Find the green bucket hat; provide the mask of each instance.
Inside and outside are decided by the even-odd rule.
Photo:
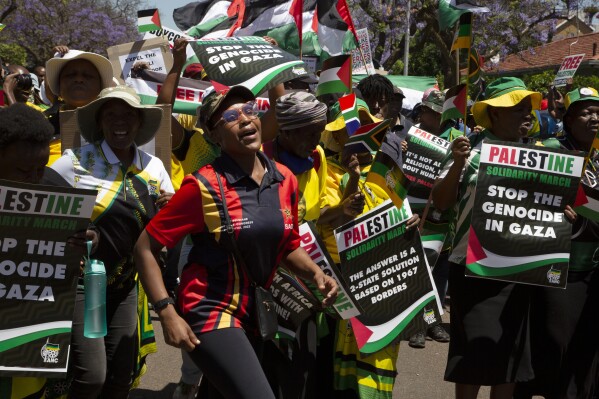
[[[599,101],[599,95],[597,90],[593,88],[589,87],[585,87],[583,88],[579,88],[572,91],[566,94],[564,101],[564,105],[566,109],[566,116],[571,105],[577,102],[588,101]]]
[[[485,91],[485,100],[474,103],[472,109],[472,113],[477,124],[485,128],[491,128],[491,122],[487,110],[487,106],[500,107],[512,107],[518,104],[526,97],[531,96],[532,110],[539,110],[542,97],[541,93],[528,90],[521,79],[513,77],[503,77],[494,81],[488,85]]]

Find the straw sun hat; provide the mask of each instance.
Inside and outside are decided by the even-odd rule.
[[[139,146],[148,143],[155,135],[161,122],[163,112],[161,108],[154,106],[146,105],[142,105],[139,97],[135,91],[131,88],[126,86],[116,86],[103,89],[97,99],[85,106],[77,109],[77,120],[81,135],[87,142],[92,143],[97,141],[103,138],[103,134],[97,122],[98,113],[103,105],[109,101],[115,99],[123,101],[132,107],[141,111],[142,117],[142,121],[134,141]]]

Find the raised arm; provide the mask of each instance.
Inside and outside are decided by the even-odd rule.
[[[186,60],[186,48],[188,43],[185,38],[176,39],[172,50],[173,58],[173,65],[171,69],[168,73],[156,100],[156,104],[165,104],[173,106],[176,98],[176,92],[181,74]],[[171,116],[172,147],[176,148],[180,146],[184,137],[184,129],[175,117]]]
[[[451,143],[453,161],[446,175],[442,179],[437,179],[433,187],[432,192],[433,202],[436,208],[442,211],[446,210],[454,206],[457,200],[460,178],[470,152],[470,141],[464,136],[460,136]]]

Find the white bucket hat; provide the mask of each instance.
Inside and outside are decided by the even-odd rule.
[[[160,125],[163,112],[160,107],[148,105],[142,105],[139,97],[135,91],[130,87],[121,85],[122,86],[111,87],[103,89],[97,99],[85,106],[77,109],[77,121],[81,135],[87,142],[92,143],[97,141],[103,138],[103,134],[97,122],[97,114],[103,105],[107,102],[114,99],[122,100],[132,107],[142,111],[142,121],[134,141],[139,146],[148,143],[155,135]]]
[[[54,94],[59,95],[59,78],[62,68],[70,61],[77,59],[83,59],[92,63],[96,68],[100,75],[102,83],[102,88],[105,88],[113,86],[113,72],[111,63],[108,59],[98,54],[76,50],[70,50],[62,56],[49,59],[46,63],[46,79],[51,90]]]

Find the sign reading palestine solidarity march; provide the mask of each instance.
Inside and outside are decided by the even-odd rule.
[[[441,315],[438,296],[424,254],[418,230],[406,230],[406,222],[412,215],[407,200],[400,210],[389,200],[334,231],[341,262],[341,273],[349,285],[350,294],[364,310],[361,315],[351,319],[351,323],[360,352],[371,353],[378,351],[398,339],[404,339],[439,322]]]
[[[466,264],[466,275],[553,287],[565,287],[567,278],[572,227],[564,213],[565,206],[574,204],[584,162],[584,154],[580,152],[514,143],[493,141],[483,143],[480,156],[480,164],[470,227]]]
[[[349,319],[360,314],[361,310],[360,306],[349,294],[348,285],[328,253],[325,246],[318,235],[317,230],[310,221],[299,226],[300,244],[311,258],[321,269],[327,275],[332,277],[338,283],[338,293],[335,303],[330,307],[322,309],[320,304],[324,298],[316,286],[310,282],[304,282],[286,270],[279,268],[274,277],[271,287],[279,320],[280,330],[291,337],[300,325],[314,311],[324,311],[335,317],[343,319]]]
[[[256,95],[279,84],[308,74],[302,61],[278,47],[273,46],[261,37],[234,37],[207,39],[192,41],[191,45],[210,79],[226,86],[242,85],[248,88]]]
[[[71,332],[76,286],[80,268],[79,263],[84,251],[69,246],[66,241],[77,232],[86,230],[93,208],[96,196],[95,191],[66,188],[58,188],[4,181],[0,181],[0,319],[2,323],[0,330],[0,376],[25,376],[62,377],[66,374],[71,340]]]
[[[408,144],[408,150],[404,155],[403,170],[405,175],[412,183],[408,192],[408,198],[413,209],[423,209],[430,195],[434,183],[441,170],[441,164],[449,147],[449,142],[433,134],[416,127],[411,127],[407,134],[406,140]]]

